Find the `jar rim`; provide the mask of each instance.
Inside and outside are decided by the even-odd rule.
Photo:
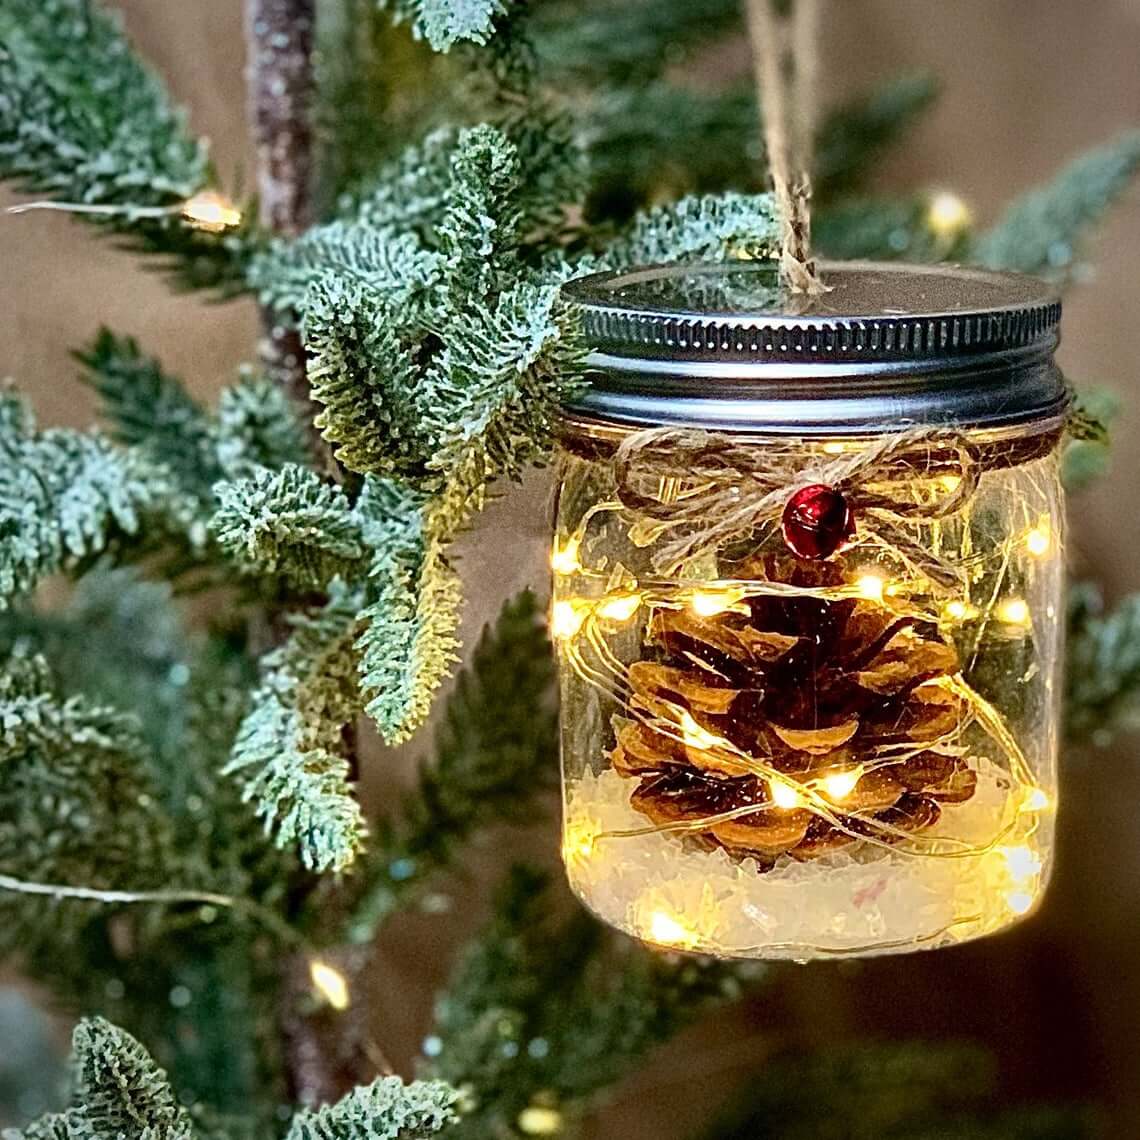
[[[961,266],[863,262],[822,262],[820,271],[831,290],[818,299],[779,293],[772,261],[654,266],[582,277],[564,285],[561,296],[576,309],[590,353],[585,359],[590,383],[563,403],[568,418],[637,428],[658,425],[706,427],[716,430],[808,435],[882,432],[929,424],[981,428],[1041,424],[1064,416],[1070,398],[1052,357],[1059,339],[1060,301],[1050,285],[1021,275]]]

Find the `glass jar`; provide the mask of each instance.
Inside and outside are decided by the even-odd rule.
[[[551,627],[560,662],[565,861],[572,889],[601,919],[649,943],[727,957],[792,958],[868,955],[951,945],[1001,929],[1033,910],[1051,871],[1059,719],[1063,518],[1057,452],[1069,398],[1053,359],[1061,306],[1044,284],[1015,276],[952,268],[850,263],[825,265],[826,295],[780,301],[766,263],[667,267],[585,278],[566,287],[592,345],[590,385],[563,409]]]

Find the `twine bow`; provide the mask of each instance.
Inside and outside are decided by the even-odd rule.
[[[625,507],[656,522],[651,560],[657,573],[674,575],[683,564],[709,549],[715,551],[767,525],[778,523],[790,497],[803,487],[821,483],[841,493],[860,520],[872,522],[871,533],[936,584],[954,589],[964,582],[964,567],[936,555],[912,536],[913,527],[953,515],[970,501],[976,490],[981,468],[977,451],[959,431],[922,427],[879,438],[856,450],[804,461],[805,447],[802,441],[762,443],[739,441],[730,436],[691,429],[655,428],[632,434],[619,445],[614,460],[619,499]]]

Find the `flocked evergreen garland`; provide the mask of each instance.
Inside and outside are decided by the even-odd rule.
[[[330,937],[320,907],[340,909],[335,935],[366,943],[382,920],[415,897],[476,827],[526,814],[549,783],[553,744],[549,662],[533,599],[509,604],[460,677],[422,781],[386,822],[363,820],[344,731],[365,713],[392,742],[413,732],[458,656],[459,578],[449,549],[497,479],[514,478],[545,452],[552,410],[579,375],[584,346],[557,300],[558,283],[585,269],[658,260],[768,256],[777,228],[748,143],[756,110],[743,90],[707,95],[675,85],[664,64],[735,25],[737,5],[721,0],[525,5],[512,0],[402,0],[383,13],[352,5],[360,55],[411,33],[433,50],[406,48],[432,83],[416,112],[390,99],[372,134],[404,138],[365,179],[333,188],[333,216],[293,241],[271,240],[248,221],[217,234],[183,225],[176,207],[211,181],[205,149],[127,44],[117,19],[84,0],[0,0],[0,176],[31,195],[108,210],[83,216],[160,256],[181,285],[255,295],[303,333],[320,427],[346,474],[331,480],[281,389],[251,371],[205,410],[132,341],[104,331],[79,357],[108,422],[108,435],[38,428],[15,396],[0,408],[0,638],[3,642],[0,847],[1,945],[83,1010],[105,1009],[147,1035],[183,1096],[207,1110],[269,1121],[282,1090],[282,1058],[271,1054],[273,954]],[[734,973],[619,952],[582,922],[551,938],[534,879],[517,878],[442,1002],[428,1070],[458,1086],[483,1087],[460,1130],[502,1137],[533,1107],[581,1105],[688,1017],[733,988]],[[895,83],[825,119],[818,141],[816,242],[829,255],[965,259],[1070,279],[1084,235],[1140,167],[1140,137],[1130,134],[1080,159],[1012,207],[992,231],[933,232],[924,200],[876,201],[855,196],[872,160],[933,97],[927,79]],[[76,1106],[30,1127],[24,1137],[190,1136],[195,1125],[136,1041],[98,1021],[77,1030]],[[1102,736],[1136,708],[1135,604],[1111,615],[1076,604],[1071,725]],[[444,1086],[377,1082],[326,1109],[293,1117],[291,1138],[430,1135],[464,1105]],[[153,568],[178,590],[223,589],[232,602],[206,632],[187,633],[169,593],[154,593]],[[78,580],[69,609],[48,612],[33,600],[38,583],[62,571]],[[199,1004],[167,1017],[166,992],[229,990],[225,1012]],[[82,666],[107,653],[107,633],[133,648],[97,679]],[[68,888],[135,891],[139,901],[69,897]],[[348,109],[324,107],[331,145]],[[357,871],[313,889],[311,871]],[[102,978],[126,978],[123,996],[108,1000]],[[125,963],[117,948],[126,928],[136,949]],[[285,627],[284,637],[256,635],[265,624]],[[502,1067],[522,1049],[526,1066]]]

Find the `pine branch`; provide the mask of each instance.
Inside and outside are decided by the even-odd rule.
[[[100,1018],[80,1022],[74,1033],[73,1044],[76,1079],[75,1097],[83,1123],[96,1140],[189,1140],[192,1131],[188,1114],[177,1102],[163,1072],[134,1038]]]
[[[310,461],[305,433],[297,411],[285,393],[270,381],[245,370],[237,383],[222,390],[216,417],[194,400],[180,380],[165,373],[157,360],[143,354],[135,340],[102,329],[90,347],[75,354],[86,370],[84,378],[100,397],[102,415],[110,422],[112,438],[168,468],[181,489],[207,506],[213,499],[213,485],[221,479],[250,478],[258,468],[278,469],[288,464],[303,465]]]
[[[1120,400],[1114,393],[1102,388],[1080,388],[1075,391],[1073,409],[1067,426],[1065,447],[1062,456],[1062,480],[1066,490],[1071,492],[1083,489],[1106,473],[1110,460],[1109,436],[1111,424],[1120,411]]]
[[[309,375],[314,400],[324,406],[314,422],[325,440],[334,445],[334,455],[347,469],[364,474],[397,476],[418,481],[426,476],[425,457],[434,451],[429,428],[423,417],[423,384],[417,359],[422,344],[413,331],[401,331],[404,308],[365,285],[330,274],[319,282],[310,293],[304,334],[310,357]]]
[[[361,685],[368,702],[366,708],[388,743],[405,740],[428,713],[432,696],[456,659],[456,630],[460,600],[460,581],[448,562],[429,497],[389,481],[369,477],[357,508],[366,525],[365,537],[375,556],[370,570],[372,601],[359,615],[366,624],[359,640]]]
[[[216,422],[212,427],[211,437],[220,473],[231,480],[253,477],[258,469],[280,470],[286,467],[306,466],[312,462],[306,434],[298,410],[284,389],[265,377],[246,372],[238,383],[223,390],[220,396]]]
[[[167,205],[188,198],[204,185],[207,175],[205,145],[187,135],[185,114],[173,107],[156,78],[140,64],[124,38],[119,20],[82,0],[6,0],[0,12],[0,146],[0,177],[13,180],[21,190],[85,204]]]
[[[280,848],[296,846],[305,865],[313,870],[341,870],[354,860],[366,834],[362,814],[350,788],[343,733],[360,712],[356,654],[353,645],[359,626],[359,596],[335,586],[325,607],[310,616],[296,618],[290,640],[264,658],[262,680],[236,738],[225,773],[239,775],[244,799],[252,804]]]
[[[813,244],[827,257],[837,259],[903,259],[916,262],[964,259],[970,247],[968,231],[943,237],[929,227],[929,200],[923,196],[903,199],[869,199],[846,201],[836,206],[821,210],[813,216]]]
[[[359,523],[342,488],[324,480],[312,469],[289,463],[276,471],[260,468],[247,478],[219,482],[214,489],[219,504],[210,524],[220,546],[242,568],[252,575],[279,575],[300,588],[322,587],[339,574],[350,574],[362,567],[366,554]]]
[[[156,460],[164,462],[181,485],[204,497],[222,473],[213,456],[209,417],[205,409],[193,398],[180,380],[165,373],[156,359],[143,355],[133,337],[120,337],[103,327],[90,347],[74,354],[86,370],[82,378],[99,396],[101,413],[110,424],[113,440],[128,447],[139,447]]]
[[[418,784],[390,819],[377,825],[374,843],[359,871],[348,935],[351,942],[370,943],[379,924],[454,860],[457,849],[474,834],[500,821],[528,822],[538,809],[536,801],[554,789],[556,781],[557,719],[551,699],[554,681],[553,660],[537,600],[527,591],[504,606],[494,626],[485,628],[468,665],[460,671],[435,736],[432,763],[421,764]]]
[[[828,114],[817,132],[812,176],[814,196],[818,202],[849,193],[859,185],[886,147],[894,143],[934,102],[938,93],[938,83],[928,74],[897,77],[864,97],[860,97]]]
[[[5,0],[0,9],[0,177],[12,181],[19,190],[61,202],[122,208],[119,212],[81,215],[87,220],[127,236],[131,246],[159,255],[184,286],[239,290],[241,267],[257,240],[247,224],[229,233],[213,234],[187,226],[176,207],[203,187],[210,176],[205,144],[188,134],[185,114],[173,106],[159,81],[137,60],[123,34],[120,19],[86,0]]]
[[[644,85],[591,92],[578,114],[589,157],[591,185],[586,214],[593,223],[624,222],[649,203],[686,194],[763,189],[764,165],[758,150],[760,131],[751,83],[714,91],[692,90],[664,80],[653,80]],[[703,140],[700,148],[690,145],[694,137]]]
[[[769,194],[746,195],[730,194],[685,198],[671,205],[656,207],[635,218],[627,233],[611,245],[606,252],[606,262],[617,267],[657,263],[669,260],[722,260],[733,257],[770,258],[778,244],[778,221],[773,197]]]
[[[562,924],[552,922],[543,875],[516,869],[502,893],[493,921],[468,949],[437,1004],[436,1023],[423,1067],[425,1073],[461,1087],[467,1081],[479,1089],[479,1100],[455,1130],[465,1140],[489,1140],[517,1129],[521,1115],[536,1096],[568,1115],[580,1113],[596,1095],[686,1023],[739,993],[738,970],[721,964],[664,956],[606,937],[599,926],[581,912]]]
[[[306,321],[316,319],[311,313],[327,301],[319,291],[314,301],[310,299],[311,290],[323,288],[328,296],[334,296],[337,288],[366,290],[392,306],[406,311],[409,306],[415,311],[421,310],[424,291],[436,281],[440,256],[423,248],[417,235],[397,231],[390,223],[375,225],[365,219],[358,222],[341,221],[314,228],[293,243],[278,243],[252,265],[251,280],[263,303],[282,313],[293,312],[303,314]],[[306,340],[312,335],[306,326]]]
[[[1111,611],[1105,612],[1102,598],[1095,587],[1085,584],[1071,589],[1069,609],[1069,634],[1066,653],[1067,688],[1066,699],[1067,728],[1071,737],[1090,741],[1097,746],[1105,746],[1117,732],[1129,730],[1140,723],[1140,593],[1126,597]]]
[[[72,1111],[49,1114],[40,1118],[19,1129],[11,1128],[0,1131],[0,1140],[84,1140],[84,1123],[79,1113]]]
[[[0,872],[11,879],[36,884],[63,884],[97,892],[121,888],[140,889],[162,885],[170,875],[183,873],[172,861],[171,821],[155,797],[148,758],[134,720],[81,696],[60,696],[43,660],[13,654],[0,672]],[[57,952],[72,953],[85,926],[96,913],[90,903],[57,901],[49,905],[41,898],[4,891],[0,896],[0,949],[11,955],[38,955],[49,943]]]
[[[440,127],[427,133],[421,140],[403,148],[399,155],[379,168],[370,180],[369,187],[357,203],[357,219],[373,228],[412,232],[423,241],[430,240],[433,221],[442,215],[451,181],[451,161],[460,134],[455,127]]]
[[[44,576],[71,568],[107,549],[118,537],[137,537],[150,522],[176,530],[189,526],[188,507],[177,492],[169,473],[137,450],[118,450],[98,435],[59,429],[37,432],[29,410],[16,396],[0,396],[0,577],[0,606],[31,590]]]
[[[545,452],[561,400],[580,383],[585,352],[573,314],[558,299],[557,285],[522,282],[501,292],[490,304],[456,316],[445,347],[435,356],[425,378],[434,446],[426,465],[473,495],[494,478],[517,478],[526,465]]]
[[[450,185],[437,233],[447,291],[468,298],[482,298],[493,294],[499,282],[513,269],[523,218],[517,202],[521,178],[521,166],[517,148],[500,130],[485,124],[462,131],[450,165]]]
[[[740,22],[740,7],[732,0],[589,0],[564,0],[539,7],[533,29],[535,47],[545,77],[560,83],[569,78],[595,88],[603,83],[615,86],[640,87]]]
[[[285,1140],[422,1140],[444,1130],[456,1120],[459,1094],[441,1081],[416,1081],[406,1084],[398,1077],[386,1077],[357,1088],[336,1103],[295,1115]]]
[[[1129,187],[1140,168],[1140,131],[1125,133],[1113,142],[1088,152],[1067,166],[1048,184],[1030,192],[1010,206],[998,224],[977,238],[971,250],[971,260],[984,266],[1042,275],[1064,284],[1079,267],[1078,254],[1085,235]]]
[[[506,13],[515,0],[379,0],[381,6],[389,8],[398,22],[412,21],[414,34],[427,40],[435,52],[446,52],[462,42],[485,45],[494,31],[496,18]]]

